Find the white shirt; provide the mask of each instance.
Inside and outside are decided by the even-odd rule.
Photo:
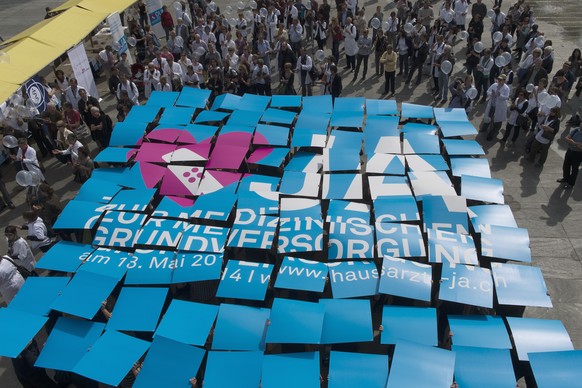
[[[14,297],[18,292],[24,283],[24,280],[14,265],[5,259],[0,259],[0,294],[5,302],[9,305]]]
[[[13,242],[11,246],[9,246],[9,253],[11,258],[18,264],[24,267],[29,271],[34,270],[36,263],[34,256],[30,247],[26,240],[20,237]]]
[[[30,240],[30,245],[33,250],[51,244],[51,240],[48,236],[48,232],[46,227],[43,221],[40,217],[37,217],[35,221],[28,223],[28,236],[32,236],[36,237],[39,241]]]

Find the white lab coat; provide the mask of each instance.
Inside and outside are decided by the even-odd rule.
[[[14,265],[6,259],[2,258],[0,261],[0,294],[8,306],[14,297],[18,292],[24,283],[24,280]]]
[[[489,117],[489,114],[492,107],[492,103],[494,103],[495,109],[493,120],[494,123],[504,122],[507,118],[508,105],[508,101],[510,94],[510,90],[509,86],[505,84],[499,90],[499,85],[496,81],[496,83],[492,84],[487,91],[487,93],[490,98],[487,105],[484,117]]]
[[[346,26],[343,32],[344,38],[344,47],[346,55],[351,56],[355,56],[358,52],[359,49],[356,40],[356,27],[352,24]]]

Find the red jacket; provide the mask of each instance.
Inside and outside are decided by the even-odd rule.
[[[174,28],[174,25],[172,16],[170,12],[168,11],[164,11],[166,12],[162,12],[161,17],[161,21],[162,27],[167,28]]]

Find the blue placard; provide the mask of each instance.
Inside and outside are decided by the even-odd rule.
[[[376,222],[375,226],[377,251],[378,256],[382,256],[386,255],[394,257],[425,257],[426,253],[423,236],[419,226],[415,225],[402,224],[398,223],[382,223]]]
[[[457,346],[463,346],[484,348],[507,349],[511,349],[512,347],[509,336],[502,318],[497,316],[483,315],[449,315],[448,317],[450,330],[452,337],[453,344]]]
[[[194,108],[186,107],[166,106],[164,111],[159,121],[160,126],[168,125],[168,127],[172,127],[176,125],[186,125],[191,123],[193,115],[195,111]]]
[[[470,155],[485,155],[485,152],[479,143],[475,140],[469,140],[447,139],[442,139],[446,152],[449,156]]]
[[[458,196],[428,196],[423,198],[423,226],[424,230],[431,229],[468,235],[469,233],[466,199]]]
[[[205,354],[203,349],[185,344],[162,337],[156,337],[153,341],[149,349],[140,371],[133,385],[136,388],[147,388],[188,386],[190,378],[196,376],[200,365]]]
[[[388,198],[394,196],[408,196],[413,195],[407,178],[402,176],[368,176],[368,180],[370,193],[373,201],[379,198]]]
[[[230,215],[238,197],[228,188],[224,188],[212,193],[205,194],[199,197],[192,208],[193,212],[192,216],[195,218],[210,220],[226,221]]]
[[[455,381],[461,386],[480,388],[498,387],[501,388],[513,388],[517,386],[510,353],[508,349],[493,349],[458,346],[454,345],[452,350],[456,353],[455,368]]]
[[[450,157],[452,175],[458,177],[465,175],[475,176],[480,177],[487,178],[491,178],[491,172],[488,159],[484,158],[462,157]]]
[[[187,251],[206,252],[212,252],[219,253],[223,252],[227,236],[229,229],[215,226],[205,225],[196,225],[189,222],[183,222],[184,232],[177,250]]]
[[[361,170],[360,156],[357,148],[339,147],[335,147],[331,148],[324,148],[323,153],[323,172],[336,172],[359,171]]]
[[[476,129],[473,124],[468,121],[439,121],[438,124],[443,137],[453,137],[462,136],[475,135],[478,133]]]
[[[309,218],[316,219],[320,219],[322,216],[321,200],[317,199],[306,198],[288,197],[281,197],[280,200],[280,230],[283,222],[290,223],[292,219],[294,222],[297,218],[304,219]],[[286,218],[285,221],[281,220],[281,218]]]
[[[255,135],[253,139],[253,144],[258,145],[283,146],[287,146],[289,143],[289,128],[285,127],[272,125],[258,124],[256,128]]]
[[[261,385],[261,374],[263,362],[263,352],[259,351],[227,352],[215,351],[209,351],[204,378],[204,388],[211,388],[235,387],[243,388],[255,388]],[[226,369],[229,373],[224,373]]]
[[[388,356],[384,355],[368,354],[331,351],[330,356],[329,377],[328,388],[350,388],[355,387],[378,388],[385,388],[388,376]]]
[[[489,308],[493,308],[493,282],[490,269],[460,264],[448,263],[443,265],[440,283],[439,299],[465,304]]]
[[[381,115],[397,115],[398,113],[397,103],[396,100],[372,99],[366,99],[366,112],[368,116]]]
[[[187,87],[183,87],[177,100],[175,104],[177,106],[181,106],[198,108],[202,109],[206,108],[211,91],[207,89],[195,88],[185,86]]]
[[[320,344],[325,311],[324,306],[318,303],[314,303],[294,300],[289,299],[275,298],[272,305],[271,316],[271,322],[268,329],[266,339],[267,343],[288,343],[311,344]]]
[[[414,343],[401,340],[397,342],[395,349],[388,381],[387,388],[415,387],[416,388],[450,388],[453,381],[453,377],[455,361],[455,353],[450,351],[429,346]]]
[[[202,346],[205,344],[209,333],[218,312],[218,306],[190,302],[174,299],[171,303],[164,315],[155,333],[155,337],[160,336],[175,340],[187,344]]]
[[[519,361],[529,361],[529,354],[536,352],[565,351],[574,349],[572,342],[562,322],[558,320],[551,320],[531,318],[525,318],[507,317],[506,319],[509,326]]]
[[[263,113],[264,109],[257,108],[257,110],[240,110],[239,106],[239,110],[235,110],[230,116],[227,121],[227,125],[235,127],[254,127],[258,124]]]
[[[292,156],[291,159],[285,167],[284,169],[285,171],[306,172],[318,172],[322,165],[323,161],[322,156],[311,152],[299,151]]]
[[[264,357],[261,388],[295,388],[299,387],[306,388],[320,388],[320,371],[319,352],[308,352],[306,353],[292,353],[277,355],[268,355]]]
[[[490,233],[490,226],[493,225],[517,228],[517,224],[509,205],[482,205],[478,206],[472,206],[468,208],[468,213],[473,227],[477,232]]]
[[[221,122],[230,115],[228,113],[208,110],[203,110],[197,115],[194,120],[194,124],[203,123],[212,123]]]
[[[496,294],[499,305],[510,305],[540,307],[544,307],[549,308],[553,307],[541,270],[537,267],[510,264],[492,263],[491,266],[495,283]]]
[[[310,217],[298,218],[286,218],[280,218],[280,224],[278,240],[278,252],[282,254],[286,253],[307,252],[311,252],[322,251],[323,247],[323,221],[320,219],[315,219]]]
[[[155,108],[160,107],[173,107],[180,93],[178,92],[170,92],[152,91],[148,100],[146,106]]]
[[[105,205],[101,203],[72,200],[66,205],[53,226],[54,229],[91,229],[95,224],[103,212],[109,209],[117,207],[114,205]]]
[[[430,346],[438,346],[437,323],[437,313],[436,308],[406,307],[384,305],[382,315],[382,322],[383,330],[381,334],[381,344],[395,344],[401,340],[408,341]]]
[[[321,340],[322,344],[351,343],[356,342],[373,342],[372,313],[370,305],[370,301],[357,299],[323,299],[318,302],[324,306],[325,312]]]
[[[469,199],[485,202],[500,204],[504,204],[503,189],[503,182],[499,179],[478,177],[466,175],[461,175],[461,195]]]
[[[376,154],[371,155],[366,164],[365,172],[369,174],[400,175],[405,175],[406,170],[405,163],[405,156],[401,155],[374,153]]]
[[[212,106],[212,110],[222,109],[225,110],[236,110],[242,98],[241,96],[230,94],[222,94],[218,96],[217,95],[214,101]]]
[[[0,356],[16,358],[47,322],[48,318],[41,315],[34,314],[27,312],[9,308],[0,308]]]
[[[478,257],[474,241],[472,237],[468,235],[449,232],[438,230],[428,229],[429,262],[434,263],[442,263],[446,262],[451,263],[467,264],[478,265]]]
[[[285,171],[280,186],[279,193],[294,196],[317,197],[319,192],[321,175],[316,173],[306,173],[291,171]]]
[[[329,227],[328,254],[328,260],[341,259],[374,259],[374,226],[358,223],[348,223],[330,222]]]
[[[66,272],[75,272],[85,258],[89,256],[94,249],[89,245],[65,241],[59,241],[48,251],[43,255],[37,264],[35,268]]]
[[[237,217],[231,229],[227,245],[228,247],[250,248],[263,249],[267,250],[271,249],[278,224],[278,217],[266,216],[259,216],[251,220],[247,218]]]
[[[370,224],[370,205],[356,202],[337,200],[330,200],[328,208],[326,222],[353,223],[366,224]]]
[[[325,147],[327,138],[327,129],[315,129],[300,127],[296,124],[291,142],[291,147],[295,148],[302,147],[316,147],[321,148]]]
[[[404,133],[403,142],[403,154],[440,154],[440,145],[438,136],[429,136],[424,133],[408,132]]]
[[[129,161],[133,157],[137,151],[136,149],[128,148],[108,147],[101,151],[95,158],[95,162],[118,163],[125,163]]]
[[[261,118],[262,122],[270,123],[283,124],[289,125],[293,123],[296,117],[296,113],[284,110],[278,109],[268,108],[264,113]],[[261,125],[257,125],[257,128]]]
[[[147,215],[143,214],[118,211],[107,211],[104,216],[100,221],[93,241],[93,245],[104,247],[131,248],[135,245],[138,233],[146,219]]]
[[[406,162],[408,166],[409,171],[415,172],[438,171],[449,171],[449,167],[442,155],[406,155]]]
[[[247,160],[247,164],[254,166],[264,166],[269,167],[280,168],[289,153],[289,148],[261,148],[256,150],[251,154]]]
[[[245,93],[242,97],[237,108],[239,110],[243,110],[263,112],[266,110],[270,102],[271,98],[270,96],[257,95],[250,93]]]
[[[213,337],[212,348],[214,350],[248,351],[265,350],[265,337],[270,313],[270,309],[257,308],[223,303],[220,306]]]
[[[182,219],[187,219],[193,217],[194,211],[193,200],[191,200],[179,197],[169,196],[164,196],[161,201],[156,208],[152,213],[153,217],[163,218]]]
[[[51,311],[50,307],[53,302],[58,296],[61,291],[65,288],[70,279],[69,277],[54,277],[29,277],[15,296],[10,303],[10,309],[22,311],[41,316],[47,316]]]
[[[531,262],[531,254],[529,234],[527,229],[490,225],[481,229],[481,241],[482,245],[481,250],[482,255],[488,257],[518,261],[523,262]]]
[[[127,117],[125,121],[116,123],[113,129],[109,145],[113,147],[122,146],[133,146],[139,143],[145,133],[148,123],[145,119],[128,120]]]
[[[357,154],[361,147],[363,138],[363,134],[360,132],[356,132],[341,130],[333,129],[330,134],[327,145],[327,148],[338,148],[342,149],[346,152],[349,150]]]
[[[418,118],[420,119],[425,118],[431,119],[434,117],[433,108],[429,106],[407,103],[402,103],[401,110],[401,118]]]
[[[324,113],[319,109],[322,107],[317,107],[318,111],[316,112],[311,112],[305,109],[303,109],[299,115],[295,124],[294,133],[294,137],[297,133],[297,129],[306,129],[313,130],[318,133],[324,132],[325,138],[327,138],[328,127],[331,116],[332,115]]]
[[[302,112],[315,113],[331,113],[334,109],[331,95],[321,95],[317,96],[309,96],[303,97]]]
[[[124,287],[121,291],[107,325],[107,330],[130,331],[148,331],[153,332],[156,327],[169,290],[165,288],[146,288],[142,287],[138,288],[128,287]]]
[[[171,284],[211,280],[217,280],[220,278],[220,274],[223,262],[223,254],[215,253],[193,252],[181,252],[179,251],[176,256],[176,266],[173,270]]]
[[[302,97],[297,95],[274,95],[272,97],[270,106],[277,108],[296,108],[301,107]]]
[[[59,317],[46,341],[38,358],[35,363],[35,366],[45,368],[71,372],[79,361],[99,338],[104,330],[105,324],[98,322]]]
[[[582,363],[582,350],[571,350],[573,351],[549,352],[531,353],[529,356],[530,360],[530,364],[533,371],[536,383],[539,388],[565,387],[573,385],[582,380],[582,370],[580,366]]]
[[[373,201],[375,219],[377,223],[386,223],[412,221],[419,221],[420,217],[417,203],[413,195],[406,196],[396,196],[380,198]]]
[[[90,349],[74,368],[73,371],[76,373],[102,383],[115,386],[119,384],[131,369],[135,362],[146,352],[151,343],[115,331],[107,330],[93,345]]]
[[[342,111],[359,112],[364,112],[365,104],[365,97],[339,97],[334,100],[334,105],[333,109],[334,113]]]
[[[417,200],[421,200],[426,196],[431,196],[435,195],[442,196],[453,196],[457,195],[454,187],[446,171],[423,171],[421,172],[409,172],[408,177]]]
[[[156,192],[156,189],[138,188],[139,189],[132,190],[128,189],[119,191],[115,196],[109,203],[112,205],[116,205],[117,209],[121,210],[125,209],[133,211],[145,211],[152,200]]]
[[[359,200],[363,199],[363,182],[361,174],[338,174],[325,174],[323,177],[322,199],[332,199],[355,200]],[[325,157],[324,159],[324,166],[325,164]]]
[[[109,203],[113,198],[121,189],[116,182],[110,182],[95,178],[91,178],[86,181],[75,198],[76,201],[80,201],[93,202],[105,204]]]
[[[437,127],[433,125],[420,123],[409,122],[405,124],[402,128],[402,133],[411,133],[427,135],[437,135]]]
[[[280,288],[300,290],[319,292],[323,292],[328,274],[328,268],[325,263],[318,262],[304,259],[299,259],[285,256],[279,268],[275,285],[276,288]]]
[[[66,313],[88,319],[92,319],[99,309],[103,301],[106,300],[120,279],[88,271],[79,270],[68,285],[64,289],[56,300],[52,304],[50,308]]]
[[[133,246],[157,247],[163,249],[175,249],[177,246],[182,235],[182,230],[174,227],[177,223],[180,227],[182,222],[171,220],[153,217],[148,219],[146,223],[140,229],[137,237],[134,242]]]
[[[449,121],[458,122],[467,122],[468,118],[466,110],[463,108],[434,108],[434,114],[435,118],[438,123],[443,122]]]
[[[271,191],[271,187],[267,184],[256,183],[257,188],[260,184],[266,191],[258,190],[239,190],[236,214],[236,219],[240,222],[246,222],[250,223],[257,222],[257,218],[263,215],[271,215],[275,216],[279,211],[279,194],[275,191]]]
[[[334,298],[346,298],[375,295],[377,292],[379,275],[378,270],[373,261],[346,261],[340,262],[328,263],[330,281]]]
[[[267,289],[269,285],[271,275],[274,265],[270,264],[262,264],[246,261],[229,260],[222,274],[221,281],[216,296],[228,298],[235,298],[255,300],[264,300]]]
[[[379,286],[379,293],[409,298],[418,300],[431,301],[432,273],[432,266],[386,255],[385,254],[383,261]]]

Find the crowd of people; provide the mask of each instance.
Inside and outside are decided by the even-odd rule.
[[[146,101],[153,91],[180,91],[184,86],[211,90],[211,101],[221,93],[270,95],[277,94],[311,96],[314,92],[339,97],[347,81],[352,86],[371,77],[384,84],[383,97],[397,97],[396,77],[404,89],[427,87],[433,93],[436,105],[475,111],[484,103],[484,118],[479,128],[487,142],[497,139],[505,147],[514,147],[522,132],[525,136],[524,159],[543,167],[550,147],[564,125],[568,133],[563,137],[568,147],[559,181],[566,190],[574,186],[582,159],[582,134],[579,129],[582,110],[582,57],[580,49],[574,49],[568,61],[556,64],[552,41],[540,28],[526,0],[519,0],[502,13],[500,2],[491,8],[481,0],[448,0],[438,4],[429,0],[394,0],[395,10],[385,16],[381,5],[371,15],[355,0],[336,0],[334,13],[328,1],[258,0],[251,10],[241,10],[228,6],[222,11],[215,3],[202,0],[183,2],[172,10],[164,5],[161,17],[164,36],[157,36],[150,25],[145,4],[141,0],[124,14],[130,38],[134,38],[135,63],[130,64],[126,53],[118,54],[109,44],[98,54],[110,93],[115,97],[118,122],[122,121],[133,107]],[[93,140],[100,151],[108,146],[114,122],[103,110],[98,99],[88,93],[88,85],[79,85],[75,78],[57,69],[52,82],[40,77],[50,100],[44,113],[29,112],[28,117],[16,113],[3,120],[4,134],[18,138],[18,146],[9,150],[16,170],[33,171],[40,176],[41,183],[28,191],[24,225],[10,225],[4,228],[9,250],[0,260],[0,294],[8,304],[28,276],[34,276],[34,253],[47,251],[56,241],[52,227],[63,207],[45,178],[42,158],[54,157],[70,168],[76,182],[86,182],[95,167],[88,144]],[[0,175],[1,209],[15,207]],[[572,115],[563,126],[563,109],[569,103]],[[490,45],[484,43],[484,32],[489,31]],[[21,90],[22,106],[27,98],[25,90]],[[26,239],[18,236],[21,229],[27,231]],[[37,149],[28,144],[33,139]]]

